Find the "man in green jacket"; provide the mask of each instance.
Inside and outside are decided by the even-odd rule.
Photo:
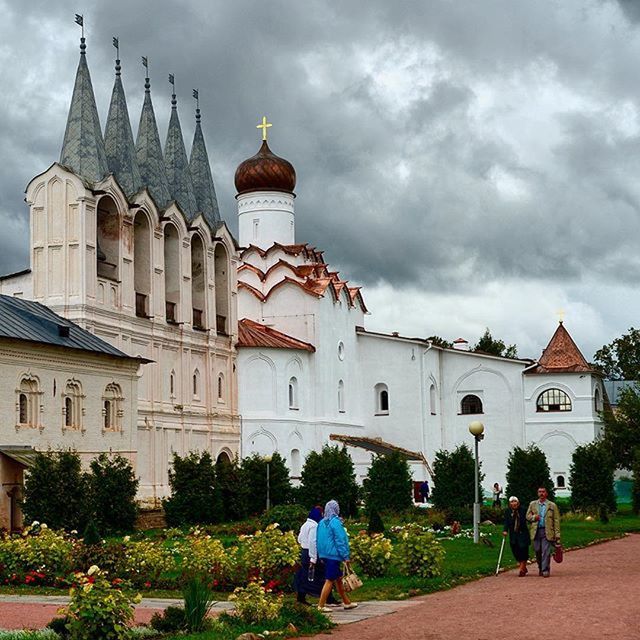
[[[540,487],[538,491],[538,499],[530,503],[526,516],[527,520],[530,524],[530,534],[533,544],[539,569],[539,576],[550,577],[550,560],[555,544],[560,542],[560,513],[557,505],[547,499],[548,495],[546,488]]]

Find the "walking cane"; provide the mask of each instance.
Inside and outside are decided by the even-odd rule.
[[[498,561],[495,574],[497,576],[499,572],[503,553],[506,540],[506,536],[503,536],[502,543],[500,549]]]

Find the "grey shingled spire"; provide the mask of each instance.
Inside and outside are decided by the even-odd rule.
[[[190,171],[198,213],[202,213],[212,229],[216,228],[220,221],[220,217],[217,199],[206,147],[202,131],[199,105],[196,109],[196,125],[189,164]],[[197,96],[197,92],[193,95]]]
[[[85,38],[81,37],[80,58],[61,151],[60,163],[72,169],[75,173],[92,182],[99,181],[107,175],[108,171],[107,159],[90,75],[86,60],[86,49]]]
[[[176,93],[172,94],[172,108],[164,152],[166,170],[171,198],[177,202],[190,222],[195,218],[197,207],[182,133],[177,111],[177,104]]]
[[[116,74],[106,126],[104,139],[109,171],[114,174],[119,184],[127,195],[131,195],[137,192],[142,186],[140,170],[138,165],[126,100],[120,75],[121,71],[120,60],[116,59]]]
[[[150,78],[145,77],[145,95],[141,113],[136,143],[136,156],[142,180],[142,184],[146,187],[160,209],[164,208],[170,199],[166,172],[156,120],[150,93]]]

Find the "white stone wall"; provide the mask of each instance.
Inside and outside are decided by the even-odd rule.
[[[253,192],[236,196],[238,204],[239,236],[240,245],[246,247],[252,245],[265,249],[269,247],[275,242],[286,245],[293,244],[295,235],[294,220],[294,195],[289,193],[272,191],[263,191],[259,192]]]

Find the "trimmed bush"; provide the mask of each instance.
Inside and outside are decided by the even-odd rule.
[[[508,455],[506,479],[507,483],[506,496],[517,496],[521,504],[526,508],[530,502],[537,499],[537,489],[544,486],[547,490],[549,499],[553,501],[555,497],[554,485],[551,479],[549,466],[545,453],[534,444],[526,448],[516,447]]]
[[[413,504],[412,493],[412,479],[407,460],[398,452],[391,453],[374,457],[363,484],[364,501],[368,510],[389,511],[396,512],[410,508]]]
[[[311,505],[318,504],[324,506],[330,500],[338,500],[342,516],[348,516],[355,515],[357,506],[358,488],[353,463],[345,447],[331,446],[325,445],[321,452],[311,451],[305,461],[301,475],[301,493],[304,503]]]
[[[475,499],[475,466],[474,457],[470,449],[466,444],[462,444],[452,452],[440,450],[436,453],[433,466],[434,487],[430,496],[434,507],[446,511],[472,507]],[[480,466],[480,483],[485,479]]]
[[[577,447],[573,453],[570,471],[571,501],[573,510],[582,511],[598,514],[616,511],[616,502],[614,490],[614,478],[615,464],[608,450],[599,442],[593,442],[588,444]]]
[[[257,624],[272,620],[277,619],[282,609],[283,603],[283,597],[273,595],[258,582],[251,582],[245,587],[237,587],[229,597],[229,600],[233,601],[235,606],[235,615],[247,624]]]
[[[385,530],[384,524],[381,517],[379,513],[375,508],[370,511],[368,526],[368,533],[371,534],[379,533],[384,534]]]
[[[247,497],[247,514],[254,515],[262,513],[266,509],[267,487],[266,479],[267,473],[267,463],[264,457],[255,454],[242,460],[241,467],[241,487]],[[290,497],[291,487],[289,472],[284,459],[279,453],[274,452],[269,463],[269,495],[271,507],[287,503]]]
[[[392,544],[390,540],[385,538],[383,534],[378,533],[371,535],[361,531],[357,536],[352,537],[350,541],[351,556],[353,561],[356,562],[364,574],[370,577],[380,577],[385,575],[391,562],[392,552]]]
[[[434,535],[418,525],[410,524],[403,527],[398,536],[398,543],[394,550],[398,565],[403,574],[409,576],[416,575],[423,578],[436,577],[440,575],[445,553],[440,543],[436,540]]]
[[[185,611],[183,607],[173,606],[169,606],[161,612],[157,612],[152,615],[149,624],[151,628],[162,633],[167,633],[184,630],[186,625],[185,616]]]

